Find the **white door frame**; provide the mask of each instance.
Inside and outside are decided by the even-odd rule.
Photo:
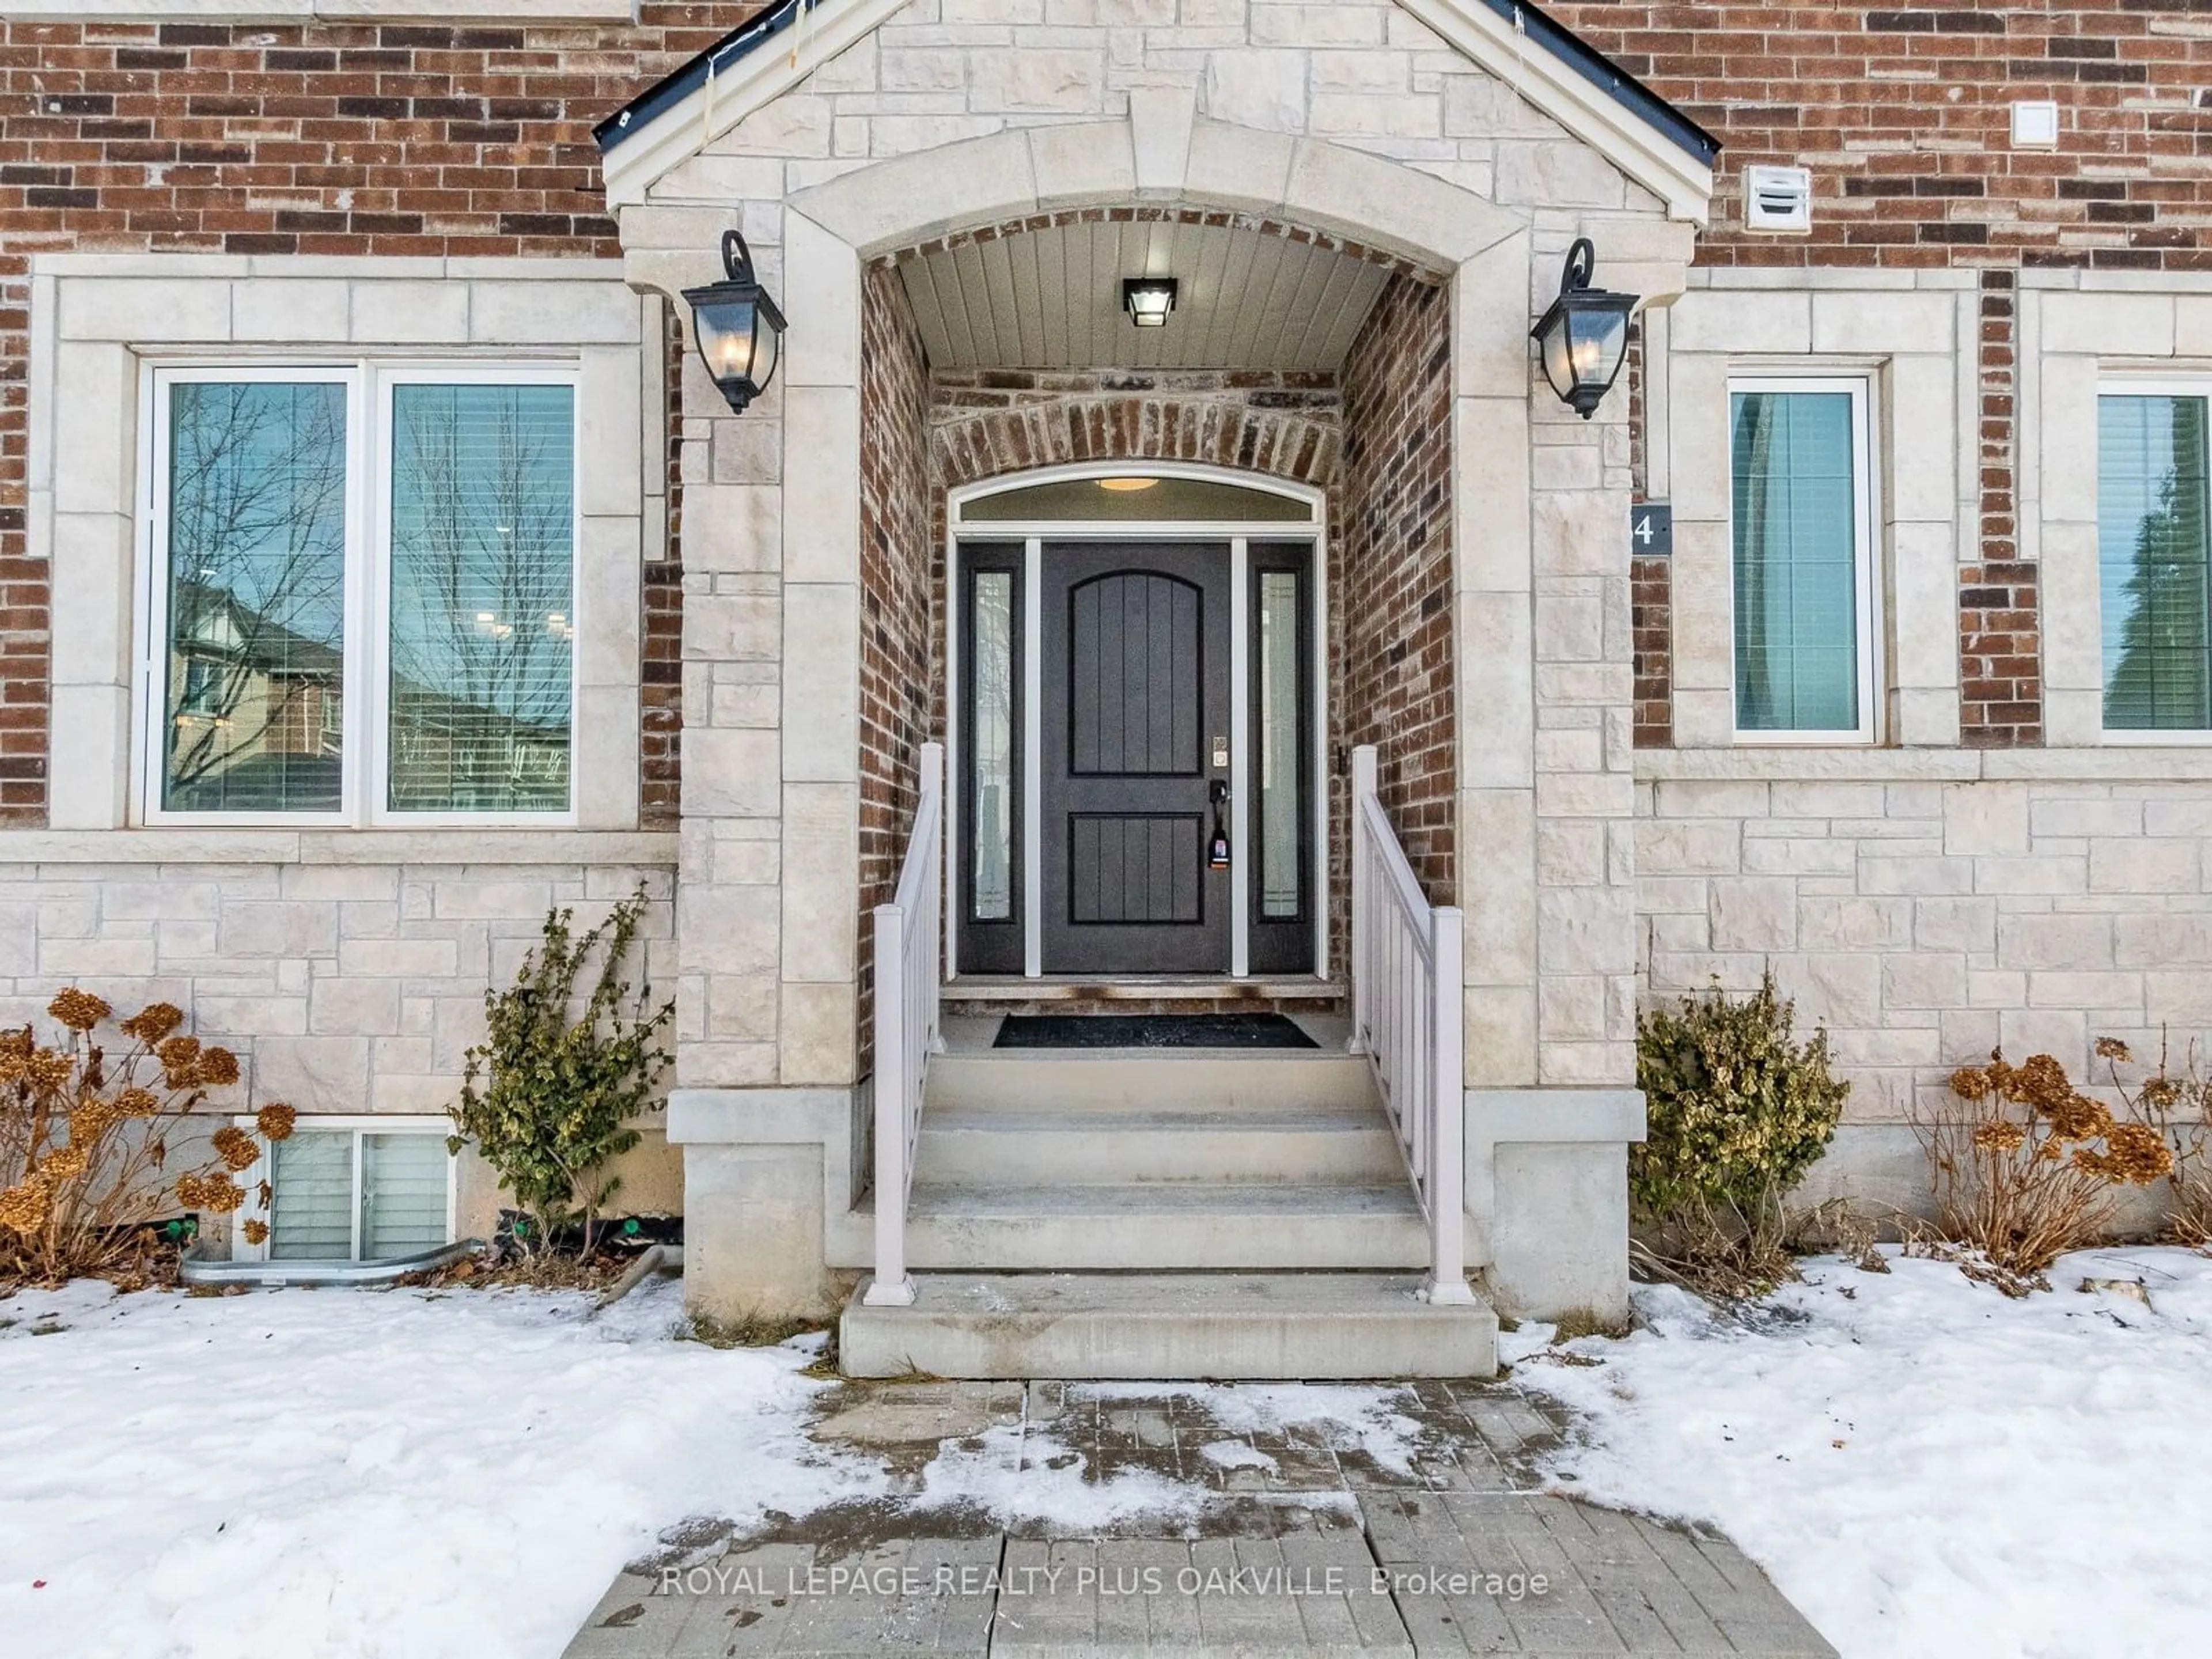
[[[1226,542],[1231,550],[1231,980],[1249,978],[1249,855],[1247,774],[1249,769],[1248,548],[1251,541],[1310,542],[1313,621],[1311,752],[1315,905],[1314,977],[1326,979],[1328,970],[1328,658],[1326,493],[1318,488],[1237,469],[1188,462],[1107,461],[1060,465],[1000,476],[952,489],[947,493],[945,595],[946,651],[943,666],[946,740],[945,958],[948,980],[958,978],[957,924],[967,902],[958,850],[963,789],[960,678],[961,537],[1023,544],[1023,809],[1021,816],[1024,978],[1042,978],[1041,727],[1036,715],[1042,693],[1041,623],[1042,545],[1048,540]],[[968,502],[1052,483],[1127,477],[1190,479],[1223,483],[1295,500],[1308,507],[1310,520],[1132,520],[963,521]]]

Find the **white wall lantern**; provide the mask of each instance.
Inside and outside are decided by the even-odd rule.
[[[1625,359],[1628,323],[1640,296],[1594,289],[1589,286],[1595,265],[1594,246],[1588,238],[1577,239],[1564,262],[1559,295],[1533,329],[1546,375],[1556,394],[1586,420],[1593,415],[1617,377]]]

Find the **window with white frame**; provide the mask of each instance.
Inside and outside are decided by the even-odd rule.
[[[576,434],[574,376],[541,369],[360,363],[304,368],[172,367],[150,371],[144,748],[146,817],[229,822],[541,821],[570,812],[574,681]]]
[[[456,1158],[447,1149],[447,1124],[441,1119],[301,1118],[287,1139],[265,1144],[262,1164],[247,1176],[249,1198],[233,1241],[234,1256],[275,1261],[384,1261],[414,1255],[453,1241]],[[240,1119],[241,1127],[253,1128],[253,1120]]]
[[[1869,459],[1868,382],[1859,379],[1739,379],[1730,386],[1733,647],[1736,733],[1741,742],[1844,742],[1873,740],[1877,705],[1873,524]]]
[[[2208,554],[2208,400],[2212,390],[2153,384],[2107,386],[2099,399],[2098,515],[2104,728],[2113,733],[2212,731],[2212,558]]]

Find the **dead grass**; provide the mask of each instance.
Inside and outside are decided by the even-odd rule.
[[[1608,1318],[1592,1308],[1578,1307],[1565,1310],[1557,1317],[1553,1341],[1556,1345],[1592,1336],[1617,1340],[1626,1338],[1633,1328],[1633,1321],[1626,1317]]]

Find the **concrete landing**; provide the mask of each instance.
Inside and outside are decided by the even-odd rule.
[[[919,1373],[952,1378],[1240,1380],[1486,1377],[1496,1373],[1497,1317],[1487,1305],[1437,1307],[1418,1298],[1419,1277],[1395,1273],[915,1274],[917,1299],[910,1307],[865,1306],[866,1280],[848,1304],[840,1327],[840,1367],[851,1377],[893,1377]]]

